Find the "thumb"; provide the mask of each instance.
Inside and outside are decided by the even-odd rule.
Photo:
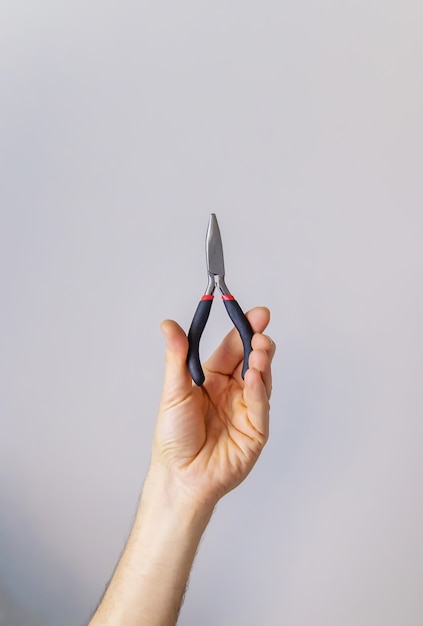
[[[165,373],[162,399],[165,404],[172,404],[186,398],[187,394],[191,392],[192,388],[192,380],[186,362],[188,351],[188,340],[184,330],[174,321],[170,320],[166,320],[162,322],[160,327],[165,339],[166,344],[165,359]]]

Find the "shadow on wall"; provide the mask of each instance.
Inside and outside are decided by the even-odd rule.
[[[57,622],[57,615],[61,617],[60,621],[63,626],[74,624],[77,614],[81,612],[81,599],[83,595],[79,583],[66,565],[60,562],[37,532],[31,519],[31,515],[22,501],[15,494],[13,499],[7,497],[7,503],[0,495],[0,508],[1,512],[0,531],[0,626],[50,626]],[[0,494],[4,495],[6,490],[1,489]]]
[[[3,588],[2,581],[0,581],[0,626],[47,626],[45,619],[42,619],[33,612],[24,609],[14,597]]]

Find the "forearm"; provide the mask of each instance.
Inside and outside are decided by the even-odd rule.
[[[199,542],[212,513],[212,507],[197,504],[182,496],[162,471],[150,471],[146,481],[132,531],[123,554],[104,597],[89,626],[175,626],[189,574]]]

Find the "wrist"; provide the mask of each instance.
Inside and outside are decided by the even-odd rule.
[[[142,515],[144,517],[148,515],[159,520],[161,516],[165,516],[168,523],[176,525],[182,529],[193,526],[197,528],[203,532],[212,515],[216,503],[206,499],[202,499],[185,488],[184,484],[178,479],[177,473],[170,468],[152,463],[145,480],[136,518]]]

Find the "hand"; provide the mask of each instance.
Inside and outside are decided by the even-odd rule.
[[[275,345],[269,337],[261,334],[268,324],[270,316],[268,309],[259,307],[250,311],[247,316],[255,332],[245,380],[241,378],[243,353],[242,343],[235,328],[231,331],[203,367],[207,379],[201,388],[193,384],[186,362],[188,347],[187,335],[176,322],[167,320],[162,323],[161,328],[166,340],[166,365],[163,391],[153,446],[150,473],[166,471],[168,487],[178,499],[186,497],[192,502],[212,508],[221,497],[241,483],[253,467],[268,437],[269,425],[269,402],[271,391],[271,363],[275,350]]]
[[[248,370],[243,381],[241,377],[243,350],[237,331],[233,329],[204,366],[206,381],[201,388],[193,384],[187,365],[188,338],[177,323],[167,320],[161,324],[166,341],[166,362],[164,386],[153,445],[151,462],[130,537],[104,596],[89,626],[148,624],[152,626],[172,626],[176,624],[187,580],[199,542],[219,498],[239,484],[251,470],[268,437],[269,401],[271,390],[271,363],[275,349],[274,343],[262,333],[269,321],[269,311],[264,308],[255,308],[247,314],[254,332]]]

